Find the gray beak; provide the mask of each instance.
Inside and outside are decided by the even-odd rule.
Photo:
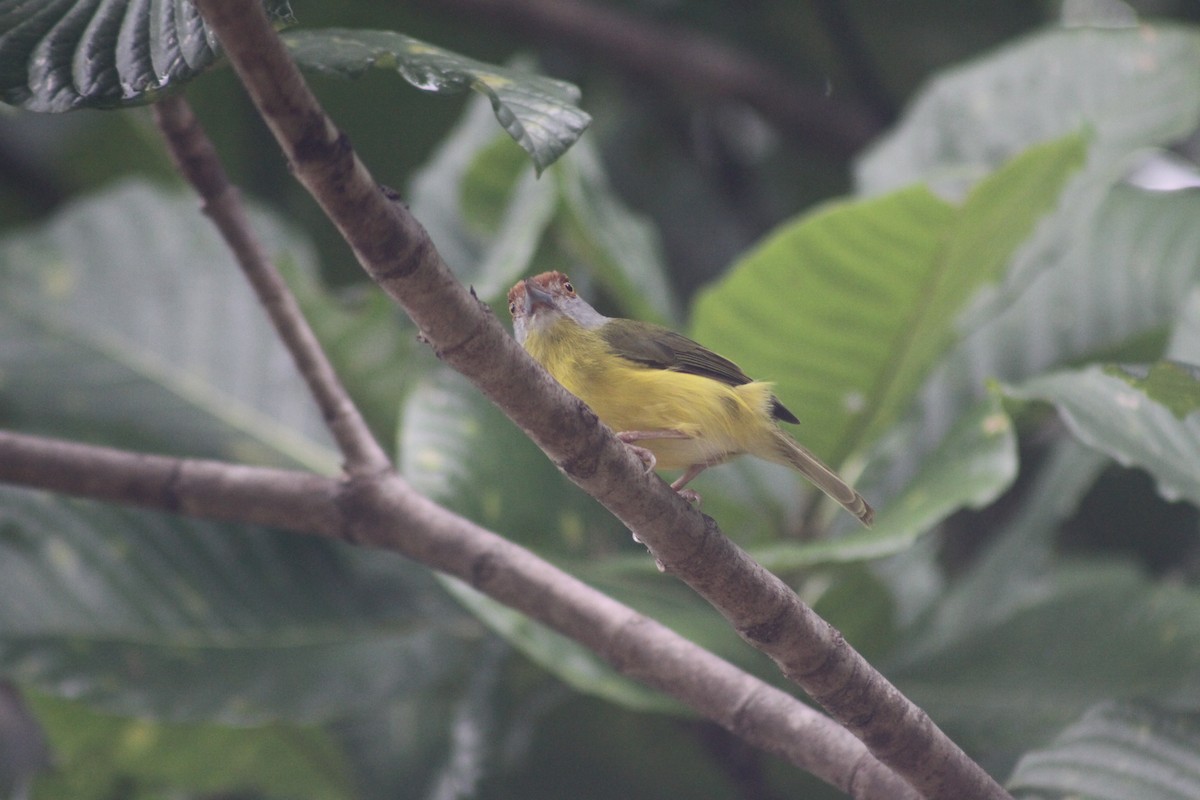
[[[529,279],[524,280],[525,292],[524,310],[526,314],[530,314],[536,307],[540,306],[548,308],[554,308],[556,304],[554,295],[540,287]]]

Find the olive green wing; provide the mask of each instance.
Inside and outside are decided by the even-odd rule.
[[[753,380],[733,362],[686,337],[669,329],[649,323],[614,318],[598,330],[611,351],[622,357],[650,368],[671,370],[708,377],[731,386],[743,385]],[[777,400],[773,398],[772,414],[777,419],[797,424],[797,418]]]

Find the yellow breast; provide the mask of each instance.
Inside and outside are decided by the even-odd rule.
[[[527,335],[525,347],[563,386],[586,403],[614,431],[680,431],[689,439],[651,439],[637,442],[653,452],[661,469],[683,469],[697,463],[715,464],[744,452],[756,451],[774,429],[769,410],[772,396],[770,383],[754,382],[734,387],[700,375],[646,367],[612,353],[599,333],[566,321]]]

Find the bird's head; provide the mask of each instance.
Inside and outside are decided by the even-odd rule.
[[[577,294],[568,276],[558,271],[550,271],[518,282],[508,293],[509,309],[513,319],[514,334],[519,342],[523,344],[530,333],[543,331],[563,320],[569,320],[585,328],[596,328],[608,321]]]

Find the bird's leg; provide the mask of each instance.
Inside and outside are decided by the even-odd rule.
[[[665,430],[643,431],[621,431],[616,434],[618,438],[627,443],[643,440],[668,439],[687,439],[692,438],[689,434],[673,429],[663,429]]]
[[[627,444],[629,448],[644,464],[647,473],[653,471],[657,462],[653,452],[648,449],[633,443],[637,441],[655,439],[681,439],[692,438],[681,431],[675,430],[662,430],[660,431],[623,431],[616,434],[621,441]]]
[[[667,439],[689,439],[694,437],[682,431],[671,429],[650,431],[618,431],[617,436],[645,463],[647,472],[653,470],[656,464],[656,458],[650,450],[633,443],[637,441]],[[682,476],[672,483],[671,487],[688,502],[699,506],[701,499],[699,494],[693,490],[682,488],[704,470],[709,464],[700,463],[689,467]]]
[[[702,463],[692,465],[678,478],[671,484],[671,488],[681,495],[688,502],[699,506],[701,502],[701,496],[694,490],[684,488],[688,483],[700,474],[703,470],[707,468],[708,464]]]

